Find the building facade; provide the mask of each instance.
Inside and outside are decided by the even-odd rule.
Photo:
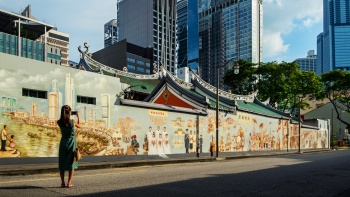
[[[177,62],[179,68],[186,67],[190,67],[192,70],[197,71],[199,58],[199,39],[198,34],[199,36],[198,25],[198,0],[181,0],[177,2],[177,42],[178,46],[177,53]]]
[[[117,23],[117,19],[113,19],[104,25],[104,47],[107,47],[112,45],[118,41],[118,32]]]
[[[349,54],[350,42],[350,17],[349,12],[350,8],[350,4],[348,0],[324,0],[323,3],[324,8],[323,23],[323,41],[322,56],[318,57],[323,59],[322,60],[318,60],[318,62],[322,62],[322,69],[319,70],[323,72],[328,72],[334,70],[338,70],[350,71],[350,58]],[[318,51],[317,54],[321,54]]]
[[[299,58],[295,60],[298,64],[299,66],[299,70],[304,71],[309,71],[316,72],[317,70],[317,55],[315,55],[315,51],[313,50],[309,50],[306,58]]]
[[[29,4],[20,15],[0,9],[0,24],[1,28],[0,37],[0,52],[19,56],[60,65],[68,66],[68,55],[69,35],[58,31],[53,26],[37,20],[31,13],[31,7]]]
[[[47,32],[39,38],[41,41],[45,39],[45,35],[47,38],[47,43],[48,47],[47,48],[47,62],[58,64],[64,66],[69,66],[69,57],[68,59],[69,53],[68,54],[69,48],[69,35],[65,33],[56,30],[56,28],[53,28]]]
[[[157,68],[162,64],[165,68],[174,74],[176,62],[176,44],[175,40],[176,36],[176,0],[145,0],[141,1],[137,0],[121,0],[117,2],[117,21],[118,41],[126,39],[131,43],[146,48],[153,47],[153,61],[157,64]]]
[[[199,26],[199,57],[200,73],[202,78],[209,83],[213,85],[216,84],[216,69],[219,67],[223,67],[227,61],[243,59],[254,63],[258,63],[262,61],[262,26],[263,28],[262,18],[263,14],[261,2],[260,0],[212,0],[209,5],[207,2],[200,1]],[[219,71],[222,77],[224,73],[228,68],[224,68]]]
[[[323,66],[323,33],[320,33],[317,37],[317,51],[318,55],[317,53],[316,64],[316,74],[320,76],[324,71],[322,70],[324,69]]]
[[[108,47],[102,49],[92,54],[93,59],[110,67],[115,69],[124,70],[126,67],[129,72],[143,74],[150,74],[153,69],[153,48],[145,48],[129,43],[125,39],[112,45]]]

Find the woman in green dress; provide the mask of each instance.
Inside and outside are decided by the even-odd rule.
[[[71,119],[72,112],[70,106],[64,105],[61,109],[61,114],[60,119],[56,122],[60,128],[62,136],[61,139],[59,149],[59,165],[60,175],[62,183],[61,182],[61,187],[73,187],[72,180],[74,174],[74,170],[78,168],[78,162],[73,162],[74,155],[74,151],[77,147],[75,135],[75,127],[79,128],[80,119],[78,112],[75,113],[77,117],[77,122],[74,121],[74,119]],[[69,175],[67,185],[65,183],[64,178],[66,169],[69,171]]]

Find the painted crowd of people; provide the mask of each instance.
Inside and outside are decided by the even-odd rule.
[[[152,127],[150,125],[149,130],[145,136],[144,137],[144,149],[148,151],[148,155],[156,155],[169,154],[171,153],[170,148],[170,144],[169,135],[167,131],[166,127],[163,127],[163,131],[160,130],[160,126],[158,126],[156,131],[152,131]]]

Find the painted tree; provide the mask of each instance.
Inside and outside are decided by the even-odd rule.
[[[340,70],[336,70],[325,73],[323,73],[321,77],[321,81],[324,83],[324,87],[323,92],[325,97],[327,97],[334,107],[335,111],[337,115],[337,119],[342,122],[342,123],[347,125],[348,129],[350,126],[350,120],[346,120],[343,115],[343,117],[341,117],[341,113],[343,112],[350,113],[350,72],[348,72]]]

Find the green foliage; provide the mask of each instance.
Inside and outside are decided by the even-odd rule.
[[[350,126],[350,124],[349,120],[341,119],[341,115],[342,111],[347,111],[345,112],[350,113],[350,72],[348,72],[340,70],[335,70],[327,73],[323,73],[321,77],[321,80],[324,84],[323,94],[326,96],[333,105],[336,113],[337,113],[337,119],[348,126]]]
[[[310,105],[304,99],[310,100],[322,98],[322,93],[323,85],[320,80],[320,78],[313,72],[299,71],[297,62],[286,63],[288,62],[279,63],[275,62],[261,63],[260,68],[255,64],[240,60],[239,63],[240,67],[240,71],[238,75],[234,74],[233,68],[226,73],[224,77],[224,84],[229,85],[233,89],[232,93],[241,94],[244,92],[252,92],[257,89],[259,90],[258,98],[263,101],[269,99],[269,105],[283,111],[292,110],[299,107],[299,102],[298,97],[302,97],[303,99],[301,103],[301,109],[310,108]]]
[[[238,61],[239,67],[239,73],[237,74],[234,73],[234,69],[233,67],[226,72],[223,78],[223,83],[226,85],[230,86],[231,88],[232,93],[239,94],[243,95],[254,91],[255,87],[255,85],[254,81],[258,80],[256,74],[255,76],[256,70],[256,65],[250,62],[244,60],[240,60]]]

